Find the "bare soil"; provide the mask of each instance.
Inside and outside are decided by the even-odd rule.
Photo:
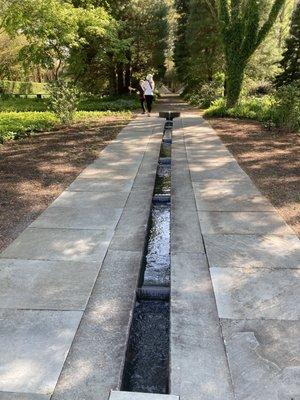
[[[260,123],[246,120],[240,120],[228,118],[210,118],[209,122],[243,169],[251,178],[264,195],[268,198],[288,224],[300,235],[300,135],[276,130],[269,131],[263,127]]]
[[[101,152],[111,140],[113,140],[128,121],[122,118],[108,117],[96,122],[91,122],[87,125],[78,124],[58,131],[38,134],[22,140],[7,142],[0,147],[0,251],[6,247],[57,197],[79,174],[86,166],[99,156]]]

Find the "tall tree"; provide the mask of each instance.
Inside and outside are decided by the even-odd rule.
[[[292,18],[289,36],[286,41],[286,49],[281,60],[280,64],[283,70],[282,73],[277,76],[276,81],[276,85],[280,86],[292,83],[292,82],[300,79],[300,1],[298,1],[294,10]]]
[[[187,75],[188,85],[192,87],[199,86],[199,84],[212,81],[216,72],[222,71],[223,56],[222,51],[222,45],[217,24],[216,14],[210,8],[206,0],[190,0],[188,22],[187,20],[186,41],[189,52],[189,61],[187,65]]]
[[[175,0],[174,4],[178,15],[177,22],[176,38],[174,45],[174,61],[176,70],[178,76],[182,82],[186,83],[187,79],[188,71],[188,65],[190,57],[190,53],[187,44],[187,38],[186,34],[189,15],[189,10],[190,0]]]
[[[241,90],[244,76],[245,69],[250,58],[268,34],[281,10],[285,0],[275,0],[265,20],[264,15],[257,0],[251,0],[244,2],[241,0],[217,0],[218,8],[218,17],[220,26],[220,30],[224,48],[226,68],[226,99],[228,107],[232,107],[237,104]]]

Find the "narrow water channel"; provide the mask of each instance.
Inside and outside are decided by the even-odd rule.
[[[142,278],[137,293],[137,299],[134,310],[124,370],[122,390],[138,392],[167,394],[169,377],[169,329],[170,319],[169,315],[170,267],[171,263],[170,256],[171,182],[171,122],[165,123],[169,129],[165,130],[164,137],[161,148],[152,204],[146,250],[145,252]]]

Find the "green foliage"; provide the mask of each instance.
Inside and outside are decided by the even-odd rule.
[[[257,120],[266,124],[266,126],[275,125],[291,131],[300,131],[300,81],[296,81],[289,85],[283,86],[276,91],[274,95],[269,95],[261,97],[251,97],[243,99],[234,107],[230,108],[227,108],[224,99],[219,99],[216,101],[206,110],[204,115],[208,117],[228,117],[250,119]]]
[[[201,86],[206,82],[211,82],[215,74],[223,70],[223,55],[220,37],[216,18],[209,4],[206,0],[190,0],[189,5],[189,12],[185,34],[186,38],[186,43],[189,55],[188,60],[184,60],[186,73],[185,82],[190,89],[194,88],[196,86]]]
[[[62,62],[68,58],[68,49],[76,44],[77,33],[76,29],[77,25],[76,15],[73,11],[73,7],[67,2],[62,3],[60,0],[11,0],[9,5],[3,16],[3,25],[8,33],[13,36],[18,36],[21,31],[27,42],[20,51],[20,57],[24,64],[27,68],[33,65],[39,65],[49,69],[55,67],[57,75]]]
[[[60,80],[52,83],[48,85],[48,90],[50,95],[49,102],[49,107],[59,119],[61,123],[65,124],[69,124],[73,121],[79,98],[79,93],[77,89],[71,84],[65,81]]]
[[[36,82],[32,82],[14,81],[2,80],[4,81],[0,81],[0,93],[11,95],[9,94],[16,94],[25,95],[34,94],[32,95],[41,94],[47,94],[47,89],[45,84]]]
[[[99,98],[92,97],[90,98],[83,99],[78,102],[77,109],[81,111],[109,111],[113,112],[118,111],[127,111],[134,110],[139,108],[139,103],[136,97],[128,98],[130,97],[120,98],[111,98],[107,97]],[[9,98],[0,99],[0,112],[15,112],[38,111],[47,111],[49,108],[49,99],[41,99]]]
[[[283,5],[285,0],[274,0],[270,10],[267,14],[261,6],[261,3],[255,0],[250,0],[246,2],[239,0],[230,1],[226,0],[217,0],[218,6],[218,16],[224,49],[226,66],[226,99],[228,109],[236,106],[241,92],[245,69],[251,56],[263,41],[271,29]]]
[[[14,112],[2,112],[0,115],[0,144],[7,140],[18,139],[29,135],[33,132],[38,132],[50,129],[57,123],[57,119],[52,113],[48,112],[24,112],[20,113]]]
[[[277,103],[276,104],[276,114],[277,120],[275,121],[289,130],[294,131],[300,131],[300,80],[295,81],[288,85],[282,86],[277,90],[275,95]]]
[[[217,117],[228,117],[250,119],[257,120],[261,122],[267,122],[274,119],[274,109],[276,102],[273,96],[265,96],[261,97],[254,97],[243,99],[234,107],[230,108],[226,108],[226,103],[224,99],[219,99],[212,104],[206,111],[204,115],[210,117],[214,116]]]
[[[300,79],[300,2],[298,2],[294,11],[292,18],[289,36],[286,41],[286,49],[281,60],[280,64],[283,70],[281,74],[277,76],[276,80],[276,84],[279,88],[279,86],[289,84],[295,81]]]
[[[211,104],[222,96],[223,92],[223,84],[222,80],[216,79],[212,81],[204,84],[197,90],[186,96],[186,98],[192,105],[201,107],[202,108],[208,108]]]
[[[80,101],[78,107],[80,110],[89,111],[125,111],[134,110],[139,107],[139,103],[136,98],[126,99],[117,99],[110,101],[105,101],[105,97],[104,99],[88,99]]]

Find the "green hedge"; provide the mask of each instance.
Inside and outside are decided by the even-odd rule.
[[[42,83],[35,82],[15,81],[2,80],[1,82],[0,80],[0,93],[8,94],[31,95],[43,94],[47,94],[47,91],[46,84]]]

